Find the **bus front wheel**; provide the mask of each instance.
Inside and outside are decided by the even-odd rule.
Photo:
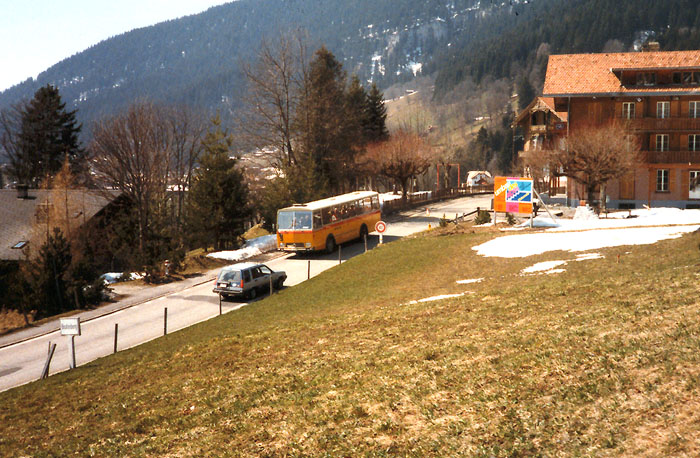
[[[334,250],[335,252],[336,244],[334,237],[332,235],[328,237],[326,241],[326,252],[331,254]]]

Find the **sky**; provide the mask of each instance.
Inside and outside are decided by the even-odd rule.
[[[64,59],[106,39],[134,29],[151,25],[164,21],[201,12],[210,7],[230,2],[231,0],[6,0],[0,0],[0,91],[8,88],[38,74]]]

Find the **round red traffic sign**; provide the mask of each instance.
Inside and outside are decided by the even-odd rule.
[[[382,221],[378,221],[375,225],[375,230],[380,233],[380,234],[385,232],[386,230],[386,223]]]

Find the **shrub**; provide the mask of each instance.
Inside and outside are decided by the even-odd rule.
[[[475,224],[478,225],[485,224],[491,222],[491,218],[490,213],[486,210],[479,210],[475,219]]]
[[[512,225],[516,224],[516,220],[513,214],[509,213],[506,213],[506,216],[507,224],[512,226]]]

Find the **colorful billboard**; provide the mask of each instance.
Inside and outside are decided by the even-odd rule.
[[[533,201],[533,180],[528,178],[504,177],[494,177],[494,210],[497,212],[502,212],[528,214],[532,213],[533,209],[532,205]]]

